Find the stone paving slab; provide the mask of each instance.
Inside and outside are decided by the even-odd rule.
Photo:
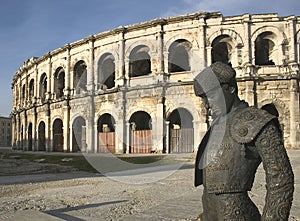
[[[62,219],[55,217],[39,211],[27,210],[29,211],[18,211],[14,213],[10,213],[5,215],[0,216],[0,220],[11,221],[62,221]]]

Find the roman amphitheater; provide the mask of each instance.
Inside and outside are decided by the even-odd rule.
[[[246,14],[238,16],[224,16],[219,12],[199,12],[197,13],[157,19],[137,24],[119,27],[105,32],[93,35],[50,52],[39,58],[34,57],[26,61],[15,74],[12,83],[14,98],[12,114],[13,128],[12,142],[13,148],[28,151],[101,152],[124,153],[176,153],[193,152],[197,147],[210,122],[207,109],[200,98],[195,96],[193,90],[193,77],[216,60],[230,64],[237,72],[240,97],[252,105],[260,107],[268,103],[274,103],[280,114],[279,118],[283,131],[286,148],[299,148],[300,136],[299,95],[300,31],[300,17],[293,15],[279,18],[278,14]]]

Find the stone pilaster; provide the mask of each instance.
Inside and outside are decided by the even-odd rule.
[[[94,68],[94,42],[95,40],[93,36],[91,36],[88,42],[89,52],[89,64],[87,68],[87,90],[90,91],[94,91],[95,85],[94,86],[94,82],[95,76],[94,78],[95,73]]]
[[[71,47],[68,45],[67,44],[66,51],[67,49],[67,54],[66,59],[67,59],[66,63],[65,76],[65,84],[64,95],[67,97],[71,96],[70,95],[71,84],[71,80],[70,76],[71,76],[70,70],[71,66],[70,61],[71,63],[71,57],[70,53]]]
[[[70,152],[70,138],[71,140],[70,131],[70,110],[69,101],[68,99],[64,101],[63,112],[63,134],[64,138],[63,140],[64,142],[63,147],[63,151],[66,152]]]
[[[52,143],[52,128],[50,114],[50,105],[48,104],[46,104],[47,108],[46,113],[45,132],[45,141],[46,151],[50,152],[51,151],[53,150]]]
[[[155,130],[151,130],[153,131],[153,145],[152,147],[154,152],[162,153],[163,151],[164,130],[164,108],[163,99],[165,98],[160,98],[157,103],[156,108],[156,117],[155,122],[156,120],[155,126]]]
[[[118,48],[119,56],[117,61],[116,76],[116,83],[115,81],[116,86],[124,86],[125,82],[125,35],[125,29],[122,29],[119,33],[119,37]]]
[[[291,79],[290,84],[291,82],[290,89],[290,105],[289,103],[290,109],[290,148],[294,149],[295,148],[299,148],[300,142],[300,127],[299,129],[300,124],[299,109],[300,109],[299,102],[299,93],[298,80],[296,79]]]
[[[206,44],[206,22],[204,17],[200,17],[202,18],[199,18],[199,26],[200,30],[199,35],[199,39],[200,43],[199,48],[200,59],[204,60],[203,61],[203,67],[199,67],[202,68],[206,67],[206,63],[207,59],[205,58],[207,58],[205,46]]]
[[[157,65],[158,65],[157,70],[158,74],[164,74],[164,53],[163,55],[164,51],[164,34],[163,25],[161,25],[161,29],[157,34],[157,43],[158,51],[157,60],[158,58]]]
[[[251,40],[251,29],[250,20],[250,16],[249,14],[245,14],[244,16],[243,14],[243,33],[244,37],[243,38],[244,43],[243,50],[244,54],[242,55],[243,59],[243,62],[246,63],[252,64],[252,57]]]
[[[252,80],[246,80],[245,83],[246,88],[245,89],[245,98],[246,102],[248,102],[250,106],[255,106],[256,104],[255,93],[256,95],[255,86],[255,82]]]
[[[125,143],[125,153],[127,154],[129,153],[130,143],[130,135],[131,137],[130,128],[130,123],[128,122],[126,122],[126,134],[125,132],[126,136],[124,137],[125,139],[123,140],[127,141]]]
[[[48,62],[48,70],[47,81],[47,85],[46,100],[51,100],[52,96],[51,98],[51,95],[54,90],[54,84],[52,82],[52,66],[51,55],[49,55]]]

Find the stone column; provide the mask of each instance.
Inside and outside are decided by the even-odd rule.
[[[70,95],[71,85],[71,81],[70,77],[71,73],[70,74],[70,69],[71,63],[70,65],[71,60],[70,51],[71,49],[70,45],[67,45],[66,47],[67,53],[66,60],[67,58],[65,73],[65,82],[64,95],[65,97],[69,97]]]
[[[17,113],[16,118],[16,147],[19,151],[20,147],[20,113]]]
[[[163,25],[161,25],[161,30],[157,33],[158,41],[157,39],[158,43],[158,54],[157,59],[158,57],[157,66],[158,64],[157,70],[158,74],[163,74],[164,72],[164,34]]]
[[[95,152],[97,148],[95,146],[95,125],[94,127],[95,121],[95,109],[94,98],[94,94],[91,94],[90,96],[86,98],[87,103],[85,105],[89,107],[90,110],[88,111],[87,116],[86,135],[86,152]],[[83,106],[82,108],[84,108]]]
[[[125,53],[125,43],[124,34],[124,30],[119,33],[120,36],[119,37],[120,39],[118,44],[119,48],[119,56],[117,62],[116,79],[116,83],[115,81],[116,86],[124,86],[125,82],[124,83],[125,73]]]
[[[296,62],[299,63],[300,63],[300,42],[296,44],[296,48],[297,46],[296,50],[297,54],[296,52]]]
[[[243,27],[244,25],[243,31],[244,29],[243,35],[244,45],[243,49],[244,55],[243,53],[242,58],[244,62],[244,63],[248,63],[252,64],[252,56],[251,39],[251,25],[249,24],[250,20],[250,16],[249,14],[245,14],[244,16],[243,14]],[[253,43],[254,45],[254,42]]]
[[[116,121],[115,128],[115,143],[116,153],[121,154],[123,153],[123,144],[126,142],[123,140],[124,138],[123,136],[124,134],[123,119],[121,118]]]
[[[152,149],[156,151],[156,152],[161,153],[163,152],[163,148],[164,132],[164,108],[163,99],[165,98],[160,98],[157,103],[156,108],[156,128],[153,134],[154,136]]]
[[[250,106],[257,105],[256,102],[257,104],[255,97],[256,92],[255,89],[254,81],[252,80],[246,80],[245,84],[246,86],[245,95],[245,99],[249,104]]]
[[[65,100],[63,106],[63,116],[64,114],[63,121],[63,134],[64,138],[63,140],[64,142],[63,147],[63,151],[66,152],[70,152],[70,111],[69,100]]]
[[[95,39],[92,35],[89,40],[89,66],[87,69],[87,81],[88,83],[87,88],[89,92],[89,98],[87,99],[89,110],[87,114],[88,120],[86,121],[88,121],[86,129],[86,136],[87,152],[95,152],[97,148],[95,148],[95,130],[94,126],[95,122],[95,102],[94,97],[95,89],[94,74],[95,76],[94,65],[94,43]]]
[[[206,24],[205,19],[206,18],[202,17],[200,18],[199,19],[199,24],[200,22],[199,29],[200,29],[199,34],[200,43],[199,48],[200,59],[203,59],[203,64],[204,66],[199,68],[204,68],[206,65],[207,61],[207,57],[205,48],[206,44]]]
[[[50,152],[50,151],[54,150],[52,148],[52,138],[51,134],[52,128],[50,114],[50,105],[48,104],[46,104],[47,110],[46,109],[46,114],[45,131],[45,141],[46,151]]]
[[[19,79],[19,89],[18,87],[19,93],[19,100],[18,105],[19,103],[18,109],[19,109],[23,106],[22,101],[22,87],[21,76]]]
[[[89,45],[89,64],[87,68],[87,90],[90,91],[94,91],[94,73],[94,41],[95,41],[93,36],[92,35],[89,39],[88,43]]]
[[[169,55],[168,51],[165,51],[163,52],[164,62],[164,73],[168,73],[169,74],[169,58],[168,59]],[[168,62],[166,62],[164,61],[168,61]]]
[[[94,126],[94,153],[98,153],[98,149],[99,143],[98,138],[99,134],[98,136],[98,130],[97,119],[95,119]]]
[[[300,142],[300,127],[299,129],[300,124],[299,109],[300,109],[299,102],[299,95],[298,80],[296,79],[291,79],[290,92],[290,105],[289,103],[290,109],[290,148],[294,149],[295,148],[299,148]]]
[[[52,98],[52,96],[51,95],[54,90],[54,89],[52,90],[52,68],[51,55],[49,55],[48,62],[48,70],[47,81],[47,85],[46,100],[51,100]],[[53,86],[54,88],[54,84]]]
[[[130,142],[130,135],[131,137],[130,128],[130,123],[128,122],[126,122],[126,135],[124,140],[126,140],[125,146],[126,148],[126,154],[130,153],[129,152]]]
[[[212,63],[212,55],[211,57],[212,47],[211,46],[207,46],[206,48],[207,56],[207,66],[210,66]]]
[[[24,123],[23,132],[24,130],[23,138],[25,142],[22,143],[24,143],[23,146],[23,150],[28,150],[28,125],[27,112],[25,111],[23,112],[24,116]]]
[[[130,86],[130,81],[129,70],[130,72],[129,67],[130,62],[129,58],[126,58],[124,61],[125,71],[124,76],[125,74],[124,79],[125,77],[125,82],[127,82],[127,86]]]
[[[33,151],[38,151],[38,147],[37,132],[38,134],[37,127],[37,114],[36,107],[34,107],[34,113],[32,125],[32,147]]]
[[[290,30],[288,31],[290,32],[289,36],[291,36],[290,41],[289,55],[289,61],[292,62],[296,62],[297,60],[297,49],[295,47],[297,44],[297,39],[293,36],[297,36],[296,29],[297,31],[296,24],[296,19],[297,18],[293,17],[288,21]]]
[[[194,152],[198,151],[197,150],[198,145],[200,144],[201,140],[204,135],[205,131],[202,129],[206,128],[202,126],[206,125],[202,123],[199,121],[195,121],[194,119],[193,123],[194,135]]]
[[[35,64],[35,79],[34,90],[34,94],[33,103],[35,104],[37,103],[38,93],[39,86],[38,71],[38,66],[39,65]]]
[[[165,121],[166,132],[165,137],[165,149],[166,147],[165,152],[167,154],[169,153],[170,143],[169,144],[170,136],[169,138],[170,132],[169,133],[170,126],[169,128],[170,121]]]

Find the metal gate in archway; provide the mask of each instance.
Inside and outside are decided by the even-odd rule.
[[[99,132],[98,135],[99,144],[98,145],[98,152],[103,153],[115,153],[115,132]]]
[[[152,147],[152,130],[134,130],[136,131],[131,131],[131,137],[130,142],[131,140],[130,147],[130,153],[151,153]]]
[[[190,153],[194,151],[194,129],[192,128],[183,128],[179,129],[171,129],[170,134],[170,153]]]
[[[63,134],[63,124],[62,120],[58,119],[56,119],[53,124],[53,151],[55,151],[62,152],[63,150],[64,139]]]
[[[46,145],[45,130],[45,124],[44,122],[40,122],[39,126],[38,127],[38,150],[41,151],[45,151],[46,149]]]

